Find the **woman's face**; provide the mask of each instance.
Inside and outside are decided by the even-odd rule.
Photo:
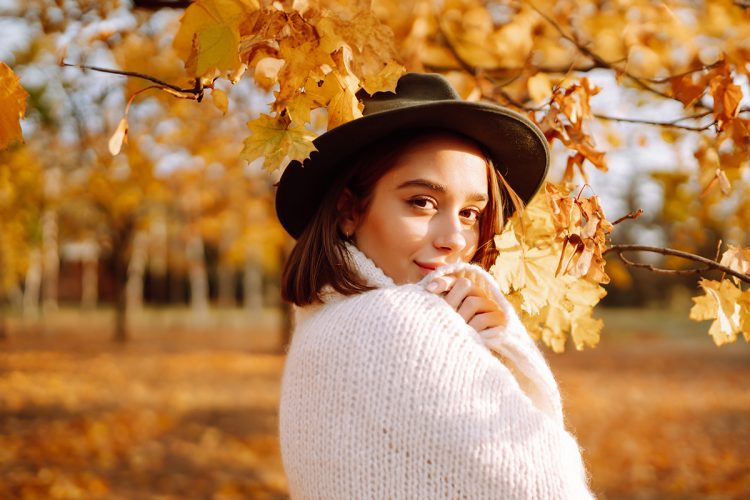
[[[363,214],[341,225],[345,233],[353,234],[356,246],[398,284],[417,282],[434,269],[445,264],[470,261],[477,249],[480,227],[479,218],[488,202],[487,162],[476,145],[459,137],[440,134],[421,140],[398,155],[393,166],[375,185],[369,205]]]

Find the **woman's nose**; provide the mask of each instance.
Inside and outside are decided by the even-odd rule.
[[[466,245],[466,240],[461,222],[458,217],[447,217],[438,223],[436,229],[436,233],[433,242],[434,246],[439,249],[444,249],[452,251],[458,251],[463,249]]]

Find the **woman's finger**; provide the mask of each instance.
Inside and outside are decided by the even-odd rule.
[[[468,324],[472,318],[479,313],[484,313],[493,311],[497,309],[497,306],[491,301],[485,297],[476,295],[468,295],[460,305],[457,311]]]
[[[495,310],[491,312],[481,313],[474,316],[468,323],[475,331],[480,332],[492,328],[505,326],[507,322],[507,318],[502,310]]]
[[[444,293],[451,289],[457,278],[451,275],[444,275],[434,279],[427,285],[426,290],[433,293],[438,294]]]
[[[466,297],[468,296],[474,287],[473,283],[468,278],[462,277],[456,279],[453,285],[444,298],[450,306],[457,310]]]

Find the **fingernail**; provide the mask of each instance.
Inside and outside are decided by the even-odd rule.
[[[430,292],[434,292],[438,290],[439,286],[437,282],[431,282],[426,288],[426,290]]]

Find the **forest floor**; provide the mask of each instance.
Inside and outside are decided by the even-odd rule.
[[[124,345],[110,341],[108,317],[100,311],[86,314],[63,310],[40,323],[11,318],[9,338],[0,341],[0,498],[99,498],[130,499],[153,498],[287,498],[276,433],[278,393],[284,356],[275,351],[279,341],[276,317],[271,312],[248,327],[243,312],[229,311],[197,322],[184,312],[149,312],[133,323],[133,338]],[[750,346],[743,341],[717,349],[705,332],[708,324],[699,325],[658,311],[604,311],[608,327],[598,349],[548,356],[562,391],[568,426],[578,437],[598,498],[750,498]]]

